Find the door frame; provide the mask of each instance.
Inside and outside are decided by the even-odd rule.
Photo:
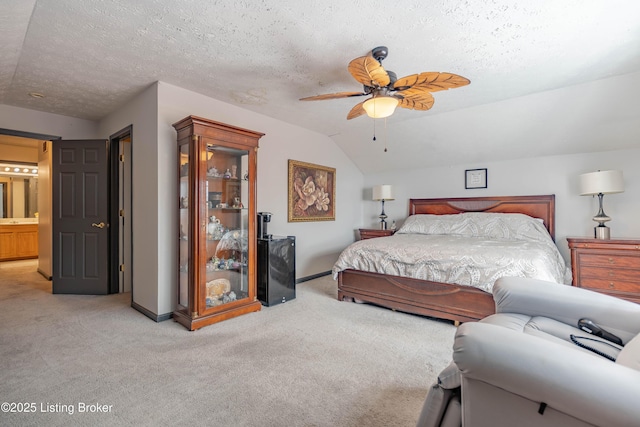
[[[38,193],[45,191],[48,192],[48,198],[49,203],[47,208],[40,207],[41,218],[45,219],[48,225],[43,225],[42,221],[39,221],[38,232],[39,248],[38,265],[37,272],[48,280],[52,281],[52,230],[50,226],[49,218],[50,212],[46,213],[42,209],[51,209],[51,199],[52,190],[51,186],[39,185]],[[0,128],[0,134],[4,135],[20,137],[37,141],[44,141],[44,145],[37,146],[39,152],[47,151],[53,141],[62,139],[62,136],[36,133],[4,128]],[[48,249],[41,249],[46,246]],[[46,144],[49,144],[48,149]]]
[[[61,139],[61,136],[50,135],[21,131],[3,128],[0,128],[0,134],[11,136],[21,137],[29,139],[41,140],[46,141],[50,141],[54,140]]]
[[[122,224],[120,210],[125,208],[120,203],[126,197],[131,198],[132,182],[125,177],[131,177],[132,162],[130,157],[131,147],[133,140],[133,125],[129,125],[109,137],[109,149],[111,162],[109,166],[109,176],[110,182],[109,199],[110,243],[110,261],[109,266],[110,274],[109,293],[117,293],[124,291],[123,282],[127,280],[122,276],[132,277],[133,257],[132,235],[126,235],[127,228]],[[120,140],[129,137],[129,153],[120,151],[121,146]],[[124,215],[131,225],[132,213],[125,210]],[[120,268],[121,260],[123,260],[124,272]],[[124,250],[124,245],[128,245],[128,251]],[[131,258],[126,260],[127,251]],[[128,174],[123,170],[128,167]],[[127,205],[132,206],[131,199]],[[125,157],[121,162],[121,155]]]

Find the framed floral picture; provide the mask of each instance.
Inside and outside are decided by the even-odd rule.
[[[335,197],[336,169],[332,168],[293,160],[288,160],[288,222],[313,221],[335,221]]]

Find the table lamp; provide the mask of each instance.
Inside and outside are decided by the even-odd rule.
[[[375,201],[381,201],[382,205],[382,211],[379,216],[380,220],[380,230],[387,230],[387,225],[386,220],[387,216],[384,211],[384,204],[386,200],[394,200],[393,189],[392,185],[379,185],[373,187],[373,195],[372,199]]]
[[[601,171],[588,173],[580,175],[580,195],[597,195],[599,199],[599,211],[592,219],[600,224],[594,228],[594,238],[606,240],[610,239],[610,229],[604,223],[612,219],[606,215],[603,210],[603,200],[604,194],[609,194],[620,193],[624,191],[624,184],[622,171],[615,170]]]

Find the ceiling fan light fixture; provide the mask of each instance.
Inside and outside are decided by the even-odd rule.
[[[398,104],[398,99],[394,97],[390,96],[376,96],[364,102],[363,107],[369,117],[374,118],[383,118],[391,116],[394,112]]]
[[[372,96],[370,98],[353,106],[347,115],[347,120],[366,115],[372,118],[385,118],[391,116],[397,107],[413,110],[424,111],[431,109],[434,103],[433,92],[451,89],[467,85],[470,83],[469,79],[455,74],[444,72],[424,72],[403,77],[399,79],[395,73],[384,69],[381,62],[388,55],[388,49],[382,45],[373,49],[370,54],[353,59],[348,64],[347,69],[354,79],[363,86],[363,92],[345,91],[300,98],[301,101],[338,99],[360,96]]]

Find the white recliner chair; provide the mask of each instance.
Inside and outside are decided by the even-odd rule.
[[[430,388],[418,421],[418,427],[449,426],[494,427],[503,426],[555,426],[559,427],[590,426],[614,427],[640,426],[640,305],[580,288],[523,278],[502,278],[493,285],[497,313],[477,322],[465,323],[458,328],[454,341],[453,362],[439,375],[438,382]],[[617,345],[578,328],[579,319],[588,319],[606,331],[620,338],[622,345]]]

